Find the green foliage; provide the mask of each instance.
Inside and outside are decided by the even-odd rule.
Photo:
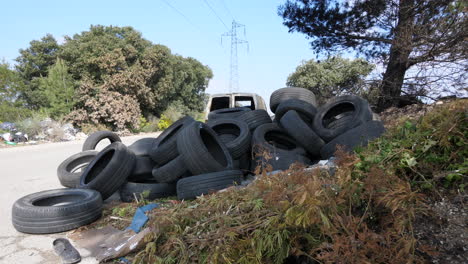
[[[386,68],[379,90],[379,107],[384,108],[397,104],[402,91],[418,95],[427,93],[428,88],[436,93],[442,91],[441,87],[449,82],[449,88],[445,92],[457,93],[453,86],[461,90],[466,88],[466,84],[464,75],[467,62],[467,57],[464,46],[466,27],[468,17],[464,13],[466,8],[462,1],[456,0],[439,1],[427,0],[413,1],[375,0],[342,1],[322,0],[286,0],[284,4],[279,7],[278,13],[283,19],[283,24],[288,27],[290,32],[299,32],[305,34],[311,40],[310,45],[314,51],[326,55],[352,50],[376,61],[385,63]],[[420,69],[413,71],[408,70],[419,65]],[[444,68],[443,74],[440,68]]]
[[[10,69],[9,63],[1,62],[0,65],[0,122],[5,121],[14,122],[23,118],[29,117],[31,115],[31,111],[25,107],[22,101],[18,99],[18,95],[23,88],[23,83],[19,75],[16,71]]]
[[[41,133],[43,129],[40,124],[43,120],[49,117],[49,113],[47,111],[43,110],[37,110],[35,111],[31,111],[30,117],[24,119],[20,119],[16,121],[16,126],[18,130],[26,134],[30,137],[37,135]]]
[[[166,129],[173,123],[172,120],[167,117],[163,114],[162,114],[159,120],[157,125],[159,130],[161,131]]]
[[[68,72],[67,66],[64,64],[63,60],[59,58],[53,66],[49,68],[48,75],[49,76],[45,77],[39,78],[39,90],[46,96],[48,103],[47,109],[48,108],[52,117],[56,119],[61,117],[69,113],[74,105],[75,83],[71,76]]]
[[[100,131],[107,130],[111,130],[111,128],[106,126],[107,125],[101,124],[97,124],[83,123],[81,126],[81,128],[82,132],[88,135],[89,135],[95,132]]]
[[[306,61],[296,68],[296,71],[290,75],[287,80],[287,85],[306,88],[315,93],[319,102],[322,103],[333,97],[347,93],[362,95],[366,92],[364,78],[374,69],[374,65],[362,59],[356,59],[352,60],[343,58],[339,57],[330,57],[323,61],[318,61],[312,60]]]
[[[44,107],[51,108],[51,113],[57,117],[67,113],[73,105],[74,109],[66,118],[77,125],[102,123],[114,129],[129,129],[135,131],[139,129],[139,116],[160,116],[173,101],[180,101],[190,111],[199,111],[203,108],[204,92],[212,75],[211,69],[192,58],[186,58],[172,54],[170,49],[165,46],[152,43],[142,37],[141,33],[130,27],[98,26],[91,26],[90,30],[66,37],[65,44],[58,45],[50,34],[39,41],[32,41],[29,48],[21,51],[21,56],[16,60],[20,63],[17,68],[26,84],[20,95],[26,99],[29,106],[36,108]],[[71,87],[75,87],[76,98],[75,102],[69,100],[72,91]],[[63,90],[67,88],[65,93],[59,95],[58,91]],[[61,62],[51,68],[56,60]],[[61,86],[58,84],[62,76]]]
[[[415,188],[430,190],[437,186],[443,186],[447,188],[455,188],[466,185],[468,166],[468,151],[466,147],[468,135],[468,122],[466,114],[468,100],[460,100],[459,101],[438,107],[430,113],[415,122],[407,120],[392,129],[387,135],[376,140],[366,148],[358,151],[361,160],[356,166],[363,171],[367,171],[374,166],[379,166],[394,170],[401,177],[409,180]]]
[[[121,206],[113,208],[111,213],[114,217],[115,216],[123,218],[131,218],[134,214],[136,209],[134,206],[126,204],[122,204]]]
[[[39,40],[34,40],[30,42],[30,46],[26,49],[20,49],[20,56],[16,59],[17,63],[15,67],[21,78],[25,83],[20,98],[25,100],[29,107],[38,109],[47,105],[47,99],[44,94],[39,91],[39,87],[38,78],[45,77],[48,75],[48,69],[55,64],[60,46],[52,35],[48,34]]]

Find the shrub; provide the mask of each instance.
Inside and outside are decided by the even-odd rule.
[[[159,125],[158,127],[159,120],[156,118],[152,116],[149,117],[148,120],[144,117],[142,115],[140,118],[140,129],[137,131],[142,132],[147,132],[145,133],[151,132],[155,132],[159,130]]]
[[[88,135],[89,135],[95,132],[100,131],[107,130],[111,130],[110,128],[103,124],[97,124],[83,123],[81,127],[82,132]]]
[[[84,124],[102,124],[116,130],[123,130],[130,129],[135,130],[139,129],[139,120],[141,113],[139,105],[136,99],[129,95],[123,95],[118,92],[107,90],[101,87],[94,87],[91,82],[84,81],[78,90],[79,103],[79,107],[70,113],[65,119],[68,120],[81,127]]]

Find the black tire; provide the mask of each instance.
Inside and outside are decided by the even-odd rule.
[[[140,181],[148,179],[152,179],[152,171],[155,165],[156,165],[152,159],[148,156],[136,156],[135,160],[135,164],[133,169],[131,173],[127,178],[129,181]]]
[[[217,119],[208,123],[208,124],[216,133],[220,138],[221,141],[225,144],[231,155],[234,160],[240,157],[249,150],[250,146],[251,135],[248,126],[244,121],[232,119]],[[232,140],[230,140],[232,135],[236,137]],[[223,136],[225,135],[229,135],[229,137]]]
[[[229,118],[236,118],[248,111],[251,111],[251,109],[246,107],[237,107],[233,108],[225,108],[212,111],[208,114],[208,121],[211,121],[222,118],[224,119]]]
[[[155,138],[143,138],[136,141],[127,148],[132,151],[133,151],[135,155],[140,156],[149,156],[149,154],[154,147],[158,140]]]
[[[289,87],[285,87],[287,88],[282,88],[275,91],[271,94],[270,99],[270,108],[273,113],[276,113],[276,110],[280,103],[289,99],[298,99],[311,104],[314,106],[317,106],[315,94],[309,90],[303,88]]]
[[[155,180],[160,183],[169,183],[177,181],[180,177],[186,177],[191,175],[188,170],[181,156],[179,156],[171,161],[160,167],[154,167],[152,171],[152,175]]]
[[[236,169],[238,169],[244,172],[244,174],[250,172],[251,166],[251,155],[250,151],[240,157],[239,159],[235,160],[234,161],[235,166],[233,167]]]
[[[203,194],[208,194],[214,191],[220,190],[236,184],[240,184],[243,175],[240,170],[228,170],[218,172],[203,174],[189,177],[182,179],[177,182],[177,195],[180,200],[187,199],[193,199]]]
[[[164,165],[178,156],[177,143],[177,135],[188,125],[196,121],[190,116],[185,116],[174,123],[165,130],[161,134],[158,138],[157,142],[154,146],[150,153],[150,157],[160,166]]]
[[[258,164],[270,164],[274,170],[281,170],[288,169],[292,163],[299,162],[305,164],[310,164],[311,162],[306,156],[306,151],[298,145],[296,141],[292,138],[282,129],[278,125],[271,123],[273,124],[265,124],[257,128],[254,133],[252,139],[252,150],[254,154],[254,162],[252,164],[252,169],[253,171]],[[267,152],[269,158],[264,157],[262,153]]]
[[[261,109],[257,109],[259,110],[248,111],[239,116],[237,119],[242,120],[247,123],[248,127],[249,127],[250,131],[254,131],[258,126],[272,122],[271,118],[266,110]]]
[[[180,154],[189,171],[194,175],[209,173],[218,171],[229,170],[233,168],[233,162],[232,157],[227,148],[220,140],[215,131],[214,131],[206,124],[199,122],[194,122],[186,127],[177,137],[177,147]]]
[[[372,120],[372,112],[367,101],[357,96],[351,95],[346,95],[333,98],[323,106],[319,108],[317,115],[315,116],[313,124],[314,130],[325,142],[328,142],[347,131],[368,121]],[[329,128],[329,124],[336,120],[341,116],[349,112],[353,112],[352,119],[346,122],[334,129]]]
[[[90,150],[86,151],[80,152],[71,156],[65,160],[58,166],[57,171],[57,175],[60,182],[62,186],[71,188],[75,188],[79,186],[81,176],[84,170],[91,161],[97,156],[99,152],[94,150]]]
[[[82,149],[83,151],[90,150],[95,150],[95,149],[99,142],[105,139],[109,139],[110,143],[118,142],[122,142],[119,136],[115,133],[111,131],[99,131],[94,133],[93,133],[87,137],[83,145]]]
[[[281,128],[275,123],[265,124],[258,127],[254,132],[252,138],[252,147],[254,151],[259,146],[271,152],[283,151],[286,152],[294,152],[305,155],[306,151],[298,145],[296,141],[287,134],[286,131]]]
[[[300,114],[294,110],[290,110],[281,118],[280,123],[284,130],[301,146],[313,157],[320,157],[320,149],[326,144],[314,131],[312,127],[312,119],[309,119],[305,116]]]
[[[30,194],[19,199],[13,204],[12,211],[12,222],[15,229],[20,232],[34,234],[45,234],[62,232],[74,229],[91,223],[100,218],[102,213],[102,199],[100,193],[94,190],[78,189],[58,189],[54,190],[49,190]]]
[[[361,125],[349,130],[331,141],[324,146],[322,148],[320,151],[322,159],[327,159],[334,155],[337,145],[343,146],[345,151],[352,151],[355,147],[360,146],[365,146],[369,141],[378,137],[382,135],[385,131],[385,129],[382,122],[378,121],[370,121]]]
[[[93,161],[88,166],[83,173],[80,179],[80,188],[91,189],[96,190],[101,193],[102,199],[104,200],[108,198],[120,188],[124,183],[133,170],[136,160],[134,153],[128,150],[126,146],[119,142],[114,142],[99,153]]]
[[[149,194],[144,199],[148,200],[152,200],[160,198],[163,198],[176,195],[176,184],[174,183],[171,184],[167,183],[158,183],[154,180],[146,180],[141,182],[128,182],[123,185],[119,190],[120,196],[122,202],[133,202],[135,195],[139,200],[142,194],[146,192]]]
[[[280,103],[276,110],[275,115],[275,119],[279,121],[282,117],[287,112],[290,110],[294,110],[300,114],[306,117],[312,121],[317,113],[317,110],[315,106],[307,102],[301,100],[295,99],[290,99],[284,101]]]
[[[346,112],[336,117],[335,120],[331,121],[326,127],[330,129],[338,129],[341,127],[345,126],[349,126],[348,123],[353,121],[353,112]]]

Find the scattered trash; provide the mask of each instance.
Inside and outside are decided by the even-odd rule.
[[[139,233],[141,229],[146,223],[149,219],[146,215],[145,213],[154,209],[159,207],[159,204],[154,203],[141,207],[137,208],[131,224],[127,229],[133,230],[135,233]]]
[[[0,128],[1,130],[14,131],[16,129],[16,125],[14,123],[8,122],[2,122],[4,123],[0,123]]]
[[[53,241],[53,247],[56,254],[60,257],[61,257],[62,263],[67,264],[72,264],[77,263],[81,261],[81,257],[79,253],[71,244],[68,239],[62,238],[58,238]]]
[[[1,135],[0,136],[1,138],[6,141],[10,141],[12,140],[11,133],[5,133]]]
[[[99,229],[92,229],[74,233],[68,236],[79,246],[89,251],[91,256],[96,258],[100,262],[101,262],[125,256],[130,253],[137,250],[143,246],[143,238],[147,235],[151,233],[151,228],[144,228],[141,232],[137,233],[130,229],[122,231],[111,226],[107,226]]]

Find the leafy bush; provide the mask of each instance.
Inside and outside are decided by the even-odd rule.
[[[82,132],[88,135],[89,135],[95,132],[100,131],[107,130],[111,130],[110,128],[102,124],[95,124],[83,123],[81,127]]]
[[[114,130],[121,130],[130,129],[135,130],[139,128],[139,118],[141,114],[140,108],[138,102],[131,95],[123,95],[117,92],[107,90],[101,87],[96,87],[90,82],[82,82],[82,84],[78,90],[78,100],[79,108],[71,112],[65,119],[68,120],[81,127],[84,124],[102,124],[111,128]]]
[[[374,166],[385,164],[386,168],[394,170],[399,177],[409,180],[412,185],[417,188],[430,189],[438,184],[447,187],[466,187],[466,177],[468,170],[468,149],[466,149],[468,133],[467,106],[468,100],[460,100],[449,104],[437,107],[430,113],[416,121],[403,120],[401,124],[390,129],[389,133],[368,146],[368,148],[358,151],[361,161],[356,165],[360,170],[367,171]]]
[[[16,124],[17,130],[22,132],[26,134],[30,137],[32,137],[41,134],[43,131],[41,124],[42,121],[49,117],[48,113],[44,110],[39,110],[41,111],[37,111],[31,112],[31,117],[17,121]]]
[[[14,104],[7,102],[2,102],[4,103],[0,103],[0,122],[16,122],[20,120],[27,118],[32,116],[32,111],[26,108],[19,106],[15,106]]]
[[[145,117],[141,116],[140,119],[140,127],[139,132],[147,132],[145,133],[151,132],[155,132],[159,130],[159,125],[158,127],[159,120],[156,118],[151,116],[148,121]]]
[[[159,130],[161,131],[166,129],[173,123],[172,120],[167,117],[163,114],[162,114],[160,119],[159,120],[157,125]]]

